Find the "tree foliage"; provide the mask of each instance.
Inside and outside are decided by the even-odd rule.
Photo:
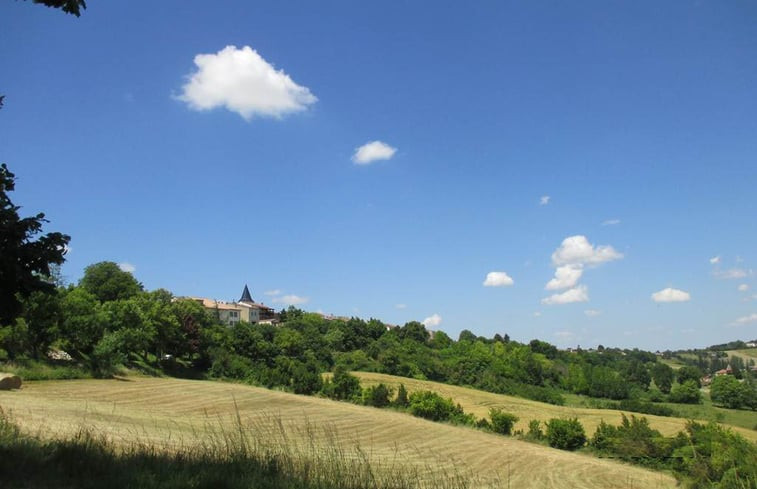
[[[22,311],[22,301],[36,291],[51,293],[55,287],[50,278],[52,264],[63,264],[66,247],[70,240],[69,236],[56,232],[41,234],[43,223],[48,223],[43,212],[31,217],[21,218],[18,212],[20,207],[13,204],[8,194],[15,190],[15,176],[4,163],[0,168],[0,324],[10,324]]]
[[[131,273],[121,270],[116,263],[108,261],[104,261],[89,266],[85,268],[84,275],[78,284],[84,289],[95,296],[102,303],[124,299],[128,299],[135,296],[143,290],[142,286],[134,277]]]
[[[575,450],[583,446],[586,442],[586,436],[583,426],[577,418],[567,419],[552,418],[546,424],[546,436],[550,446],[556,448],[566,450]]]
[[[44,5],[48,7],[61,9],[64,12],[79,17],[82,9],[86,9],[86,5],[85,0],[33,0],[33,3]]]

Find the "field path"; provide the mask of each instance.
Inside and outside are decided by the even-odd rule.
[[[412,465],[423,474],[427,471],[474,478],[481,487],[508,487],[519,488],[602,488],[675,488],[675,480],[667,475],[585,455],[561,451],[471,429],[430,422],[401,413],[229,383],[137,377],[124,380],[85,380],[29,382],[20,391],[0,392],[0,407],[27,431],[50,437],[69,435],[84,427],[89,427],[119,442],[153,443],[166,447],[200,442],[212,432],[235,430],[237,412],[251,437],[286,438],[286,444],[333,444],[335,440],[342,446],[358,446],[372,459],[385,466],[393,464]]]

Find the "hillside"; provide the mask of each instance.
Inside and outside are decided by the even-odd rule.
[[[584,455],[566,452],[465,428],[430,422],[400,413],[228,383],[148,378],[129,378],[124,380],[82,380],[27,383],[21,391],[0,392],[0,405],[25,430],[49,437],[73,434],[82,427],[91,427],[118,442],[141,441],[166,448],[202,442],[208,434],[235,428],[237,413],[249,435],[262,442],[286,443],[293,446],[338,444],[346,448],[359,446],[361,454],[388,465],[400,463],[437,476],[454,474],[475,480],[478,487],[503,485],[509,479],[511,487],[556,488],[662,488],[675,486],[674,479],[666,475]]]
[[[491,393],[474,389],[375,373],[354,372],[364,387],[381,383],[397,388],[402,382],[410,393],[417,390],[432,390],[461,404],[465,411],[473,413],[478,417],[487,416],[490,408],[498,407],[521,418],[514,428],[527,431],[529,421],[534,419],[545,421],[554,417],[578,417],[590,436],[602,420],[611,424],[619,424],[621,419],[621,411],[558,406],[505,395]],[[685,427],[686,419],[680,418],[636,414],[648,418],[651,426],[665,435],[673,435]],[[757,431],[735,426],[730,427],[749,440],[757,441]],[[753,416],[753,424],[757,424],[757,413],[742,413]]]

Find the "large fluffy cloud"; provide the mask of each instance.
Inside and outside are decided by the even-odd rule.
[[[555,294],[549,297],[542,299],[542,304],[549,305],[555,305],[573,303],[582,302],[586,302],[589,300],[587,287],[584,284],[579,286],[575,287],[558,294]]]
[[[376,140],[365,144],[356,149],[352,159],[353,162],[358,165],[367,165],[380,160],[387,160],[392,158],[396,151],[396,149],[381,141]]]
[[[588,290],[586,286],[577,284],[584,272],[584,267],[595,267],[607,262],[623,258],[623,255],[609,245],[593,246],[584,235],[576,235],[565,238],[557,249],[552,254],[552,264],[556,268],[554,277],[545,286],[545,290],[556,290],[569,289],[560,294],[556,294],[542,300],[542,304],[564,304],[574,302],[588,302]]]
[[[690,301],[691,297],[689,293],[678,289],[670,288],[666,288],[657,292],[653,293],[651,297],[653,301],[658,303],[679,302],[685,302]]]
[[[298,85],[282,70],[277,70],[248,45],[240,49],[234,46],[228,46],[214,54],[197,54],[193,60],[198,70],[188,76],[188,81],[182,88],[182,92],[177,98],[187,103],[189,107],[195,110],[207,110],[219,107],[224,107],[248,120],[255,116],[278,118],[291,113],[302,111],[318,100],[307,87]]]
[[[568,265],[598,265],[607,262],[623,258],[623,255],[615,250],[612,246],[606,245],[594,247],[585,236],[578,235],[565,238],[560,246],[552,255],[552,261],[555,266]]]
[[[490,287],[496,287],[511,286],[514,282],[512,278],[505,272],[492,271],[487,274],[484,283],[483,281],[483,286]]]
[[[558,267],[555,272],[555,277],[548,282],[545,287],[546,290],[559,290],[574,287],[583,274],[583,268],[579,265],[563,265],[565,266]]]

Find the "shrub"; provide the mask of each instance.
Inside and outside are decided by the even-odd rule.
[[[753,383],[747,381],[741,382],[729,375],[723,375],[713,379],[710,390],[710,395],[713,402],[721,405],[727,408],[736,409],[745,407],[749,407],[753,409],[757,408],[757,392]]]
[[[541,440],[544,438],[544,434],[541,428],[541,422],[538,420],[531,420],[529,423],[529,427],[527,435],[526,434],[527,438],[534,440]]]
[[[475,420],[472,415],[465,413],[459,404],[455,405],[452,399],[442,397],[437,393],[430,391],[416,391],[409,396],[409,408],[412,415],[435,421],[449,421],[458,424],[474,424]]]
[[[546,425],[546,435],[550,446],[556,448],[566,450],[575,450],[583,446],[586,441],[586,435],[583,427],[577,418],[567,419],[561,419],[553,418],[548,421]]]
[[[669,397],[670,402],[678,403],[693,404],[701,403],[701,393],[696,383],[692,380],[687,380],[682,384],[676,385],[671,390]]]
[[[327,397],[338,400],[359,401],[361,398],[362,390],[360,386],[359,379],[351,374],[341,367],[337,367],[331,379],[324,382],[321,392]]]
[[[95,346],[90,358],[90,365],[94,376],[103,378],[110,377],[116,372],[118,365],[124,362],[125,358],[120,351],[121,341],[117,334],[113,333],[106,333],[98,342]]]
[[[390,398],[392,394],[392,389],[388,387],[385,384],[381,383],[364,389],[362,394],[363,404],[380,408],[382,408],[390,405]]]
[[[405,408],[409,405],[408,394],[404,384],[400,384],[398,390],[396,399],[394,401],[394,405],[398,407]]]
[[[513,414],[505,412],[497,408],[492,408],[489,412],[489,416],[491,420],[491,429],[496,433],[504,435],[510,435],[512,432],[512,428],[519,418]]]

